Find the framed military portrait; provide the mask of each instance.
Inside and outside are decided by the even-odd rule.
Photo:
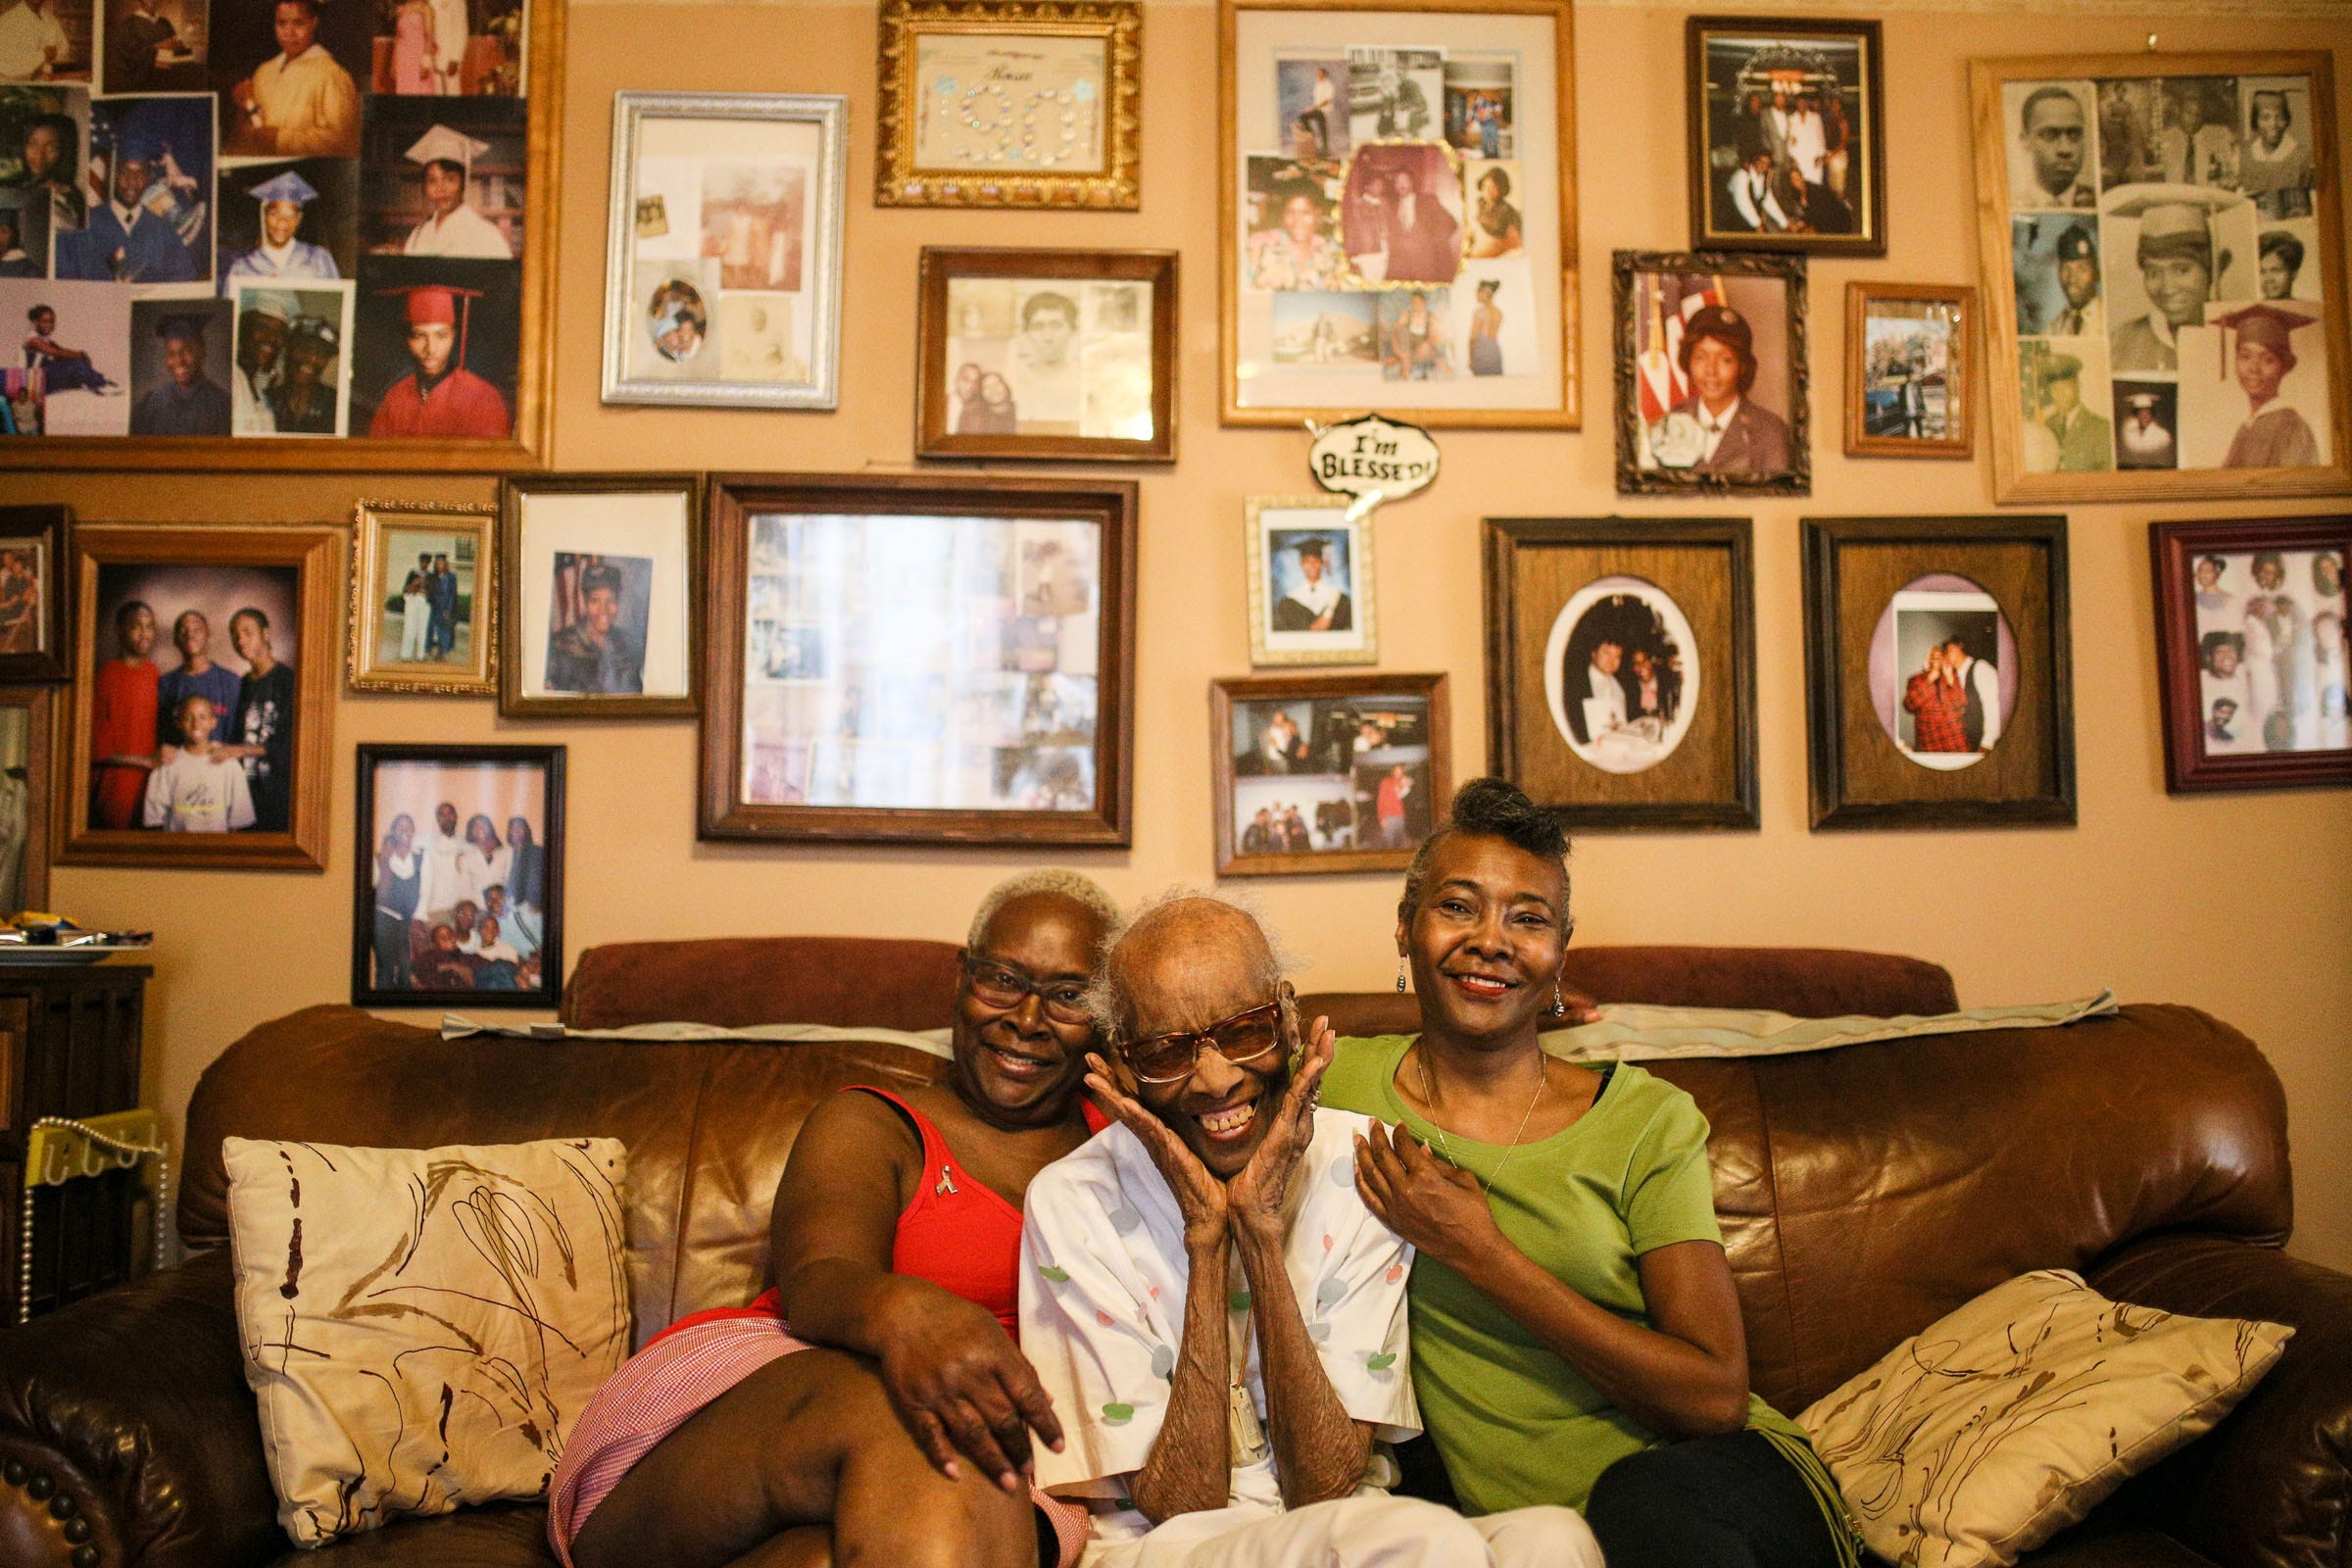
[[[1620,253],[1613,258],[1617,482],[1619,494],[1808,494],[1810,487],[1806,281],[1803,258],[1743,253]]]
[[[2335,144],[2331,61],[2324,52],[2055,57],[1976,61],[1971,66],[1996,493],[2001,501],[2337,493],[2352,488],[2352,340],[2346,333],[2341,185],[2327,150]]]
[[[1827,255],[1883,256],[1887,250],[1881,26],[1876,21],[1814,21],[1784,18],[1691,17],[1686,24],[1686,52],[1690,224],[1692,249],[1755,249]]]
[[[498,688],[502,714],[518,717],[659,717],[691,715],[698,711],[702,612],[701,501],[698,477],[686,473],[539,474],[501,481],[499,505]]]

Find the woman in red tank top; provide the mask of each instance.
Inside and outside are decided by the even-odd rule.
[[[905,1091],[848,1090],[814,1106],[796,1140],[774,1202],[771,1241],[775,1287],[750,1306],[699,1313],[672,1325],[629,1361],[582,1413],[550,1485],[550,1541],[571,1568],[711,1568],[755,1561],[762,1568],[840,1561],[853,1544],[860,1560],[958,1568],[1070,1568],[1085,1542],[1084,1514],[1026,1486],[1031,1442],[1061,1443],[1058,1423],[1014,1341],[1020,1204],[1031,1177],[1092,1135],[1078,1088],[1096,1037],[1083,1009],[1084,986],[1116,913],[1099,887],[1069,872],[1014,877],[984,900],[957,986],[952,1071],[946,1083]]]

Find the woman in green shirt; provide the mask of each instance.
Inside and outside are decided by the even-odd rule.
[[[1571,928],[1564,830],[1514,786],[1491,777],[1466,785],[1408,871],[1396,937],[1420,1000],[1420,1034],[1343,1042],[1324,1082],[1323,1102],[1397,1127],[1359,1139],[1356,1181],[1371,1209],[1419,1250],[1409,1293],[1416,1394],[1463,1510],[1477,1514],[1546,1502],[1583,1508],[1613,1568],[1850,1568],[1858,1549],[1834,1486],[1797,1426],[1750,1393],[1740,1309],[1715,1217],[1704,1117],[1687,1094],[1630,1063],[1592,1070],[1543,1054],[1538,1031],[1567,1010],[1557,976]]]

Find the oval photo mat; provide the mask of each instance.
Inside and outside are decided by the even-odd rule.
[[[1544,674],[1548,710],[1556,731],[1580,760],[1612,774],[1642,773],[1665,761],[1685,740],[1701,701],[1702,671],[1690,622],[1672,596],[1651,582],[1628,575],[1609,575],[1579,588],[1553,619],[1545,648]],[[1606,680],[1617,687],[1623,710],[1602,728],[1594,726],[1607,700],[1597,682]],[[1648,714],[1642,709],[1640,672],[1645,660],[1653,675],[1657,711]]]
[[[1878,721],[1904,756],[1925,767],[1948,772],[1975,765],[1997,748],[2015,713],[2021,677],[2016,637],[1997,601],[1973,580],[1950,572],[1934,572],[1912,579],[1888,600],[1879,618],[1870,647],[1869,687]],[[1930,655],[1953,639],[1961,642],[1970,660],[1990,662],[1996,674],[1998,714],[1992,744],[1954,751],[1919,736],[1920,718],[1904,707],[1912,677],[1926,670]],[[1973,662],[1966,674],[1971,684],[1976,680]]]

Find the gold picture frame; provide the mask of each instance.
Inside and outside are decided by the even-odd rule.
[[[878,145],[874,199],[877,206],[1134,211],[1140,206],[1140,115],[1142,10],[1140,0],[886,0],[880,12]],[[992,55],[1018,54],[1009,67],[1028,86],[993,69]]]
[[[354,505],[351,583],[346,657],[346,687],[353,692],[435,696],[496,696],[498,599],[495,564],[497,513],[495,506],[363,500]],[[432,584],[424,595],[411,596],[405,563],[411,551],[445,558],[453,583],[447,614],[431,605]],[[429,619],[421,630],[410,622],[411,609],[393,603],[418,597]],[[421,564],[428,574],[436,574],[441,562]],[[397,651],[384,653],[388,637]]]

